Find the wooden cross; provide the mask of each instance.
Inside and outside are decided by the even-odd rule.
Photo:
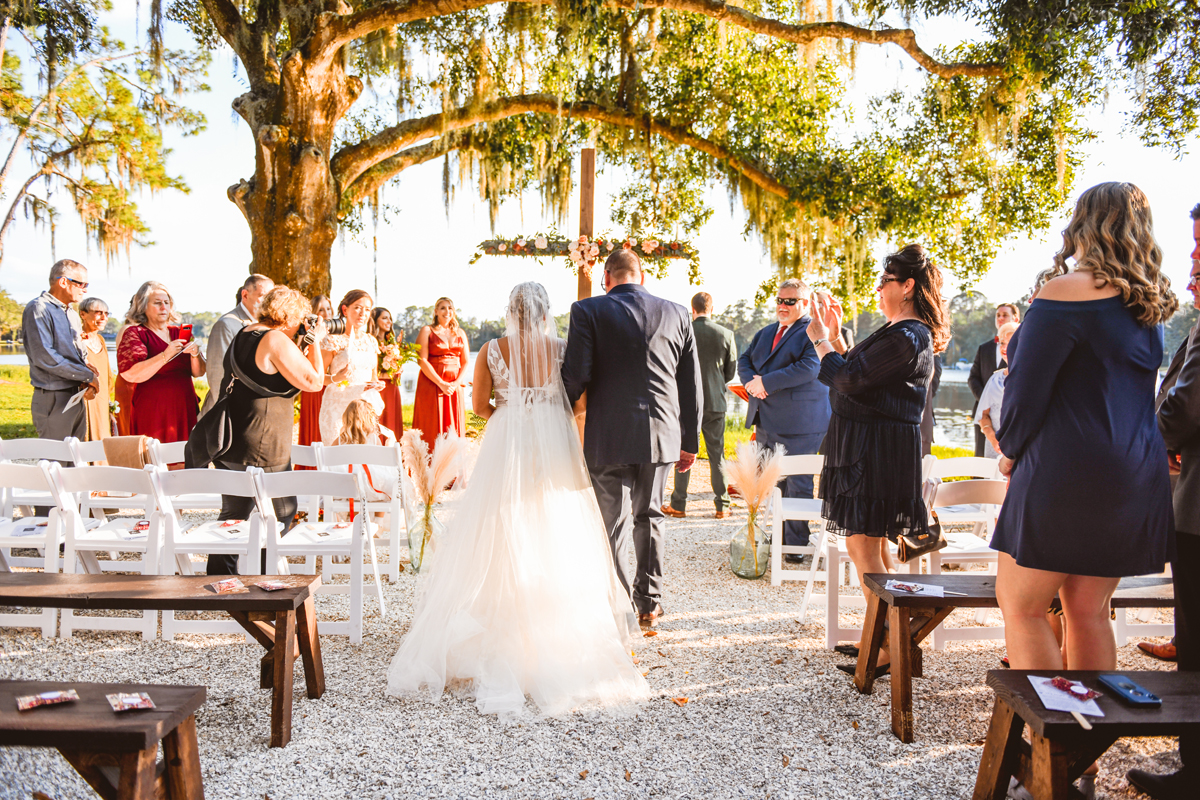
[[[480,243],[479,250],[471,262],[472,264],[484,255],[535,256],[568,256],[573,242],[578,240],[548,240],[545,248],[537,248],[532,241],[524,238],[487,240]],[[594,232],[595,184],[595,148],[584,148],[581,153],[580,214],[579,235],[593,242]],[[663,239],[646,239],[632,243],[632,247],[643,260],[687,259],[697,263],[698,255],[688,242]],[[581,300],[593,295],[593,284],[594,266],[586,257],[577,264],[578,276],[577,298]],[[652,242],[656,245],[647,250],[646,242]]]

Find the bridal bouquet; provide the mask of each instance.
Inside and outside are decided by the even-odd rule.
[[[408,523],[410,559],[414,572],[419,572],[424,564],[427,552],[431,553],[444,527],[433,515],[433,508],[446,488],[458,476],[467,452],[467,440],[448,430],[436,439],[432,456],[419,428],[410,429],[401,437],[401,450],[405,466],[414,486],[418,503],[423,506],[422,518]]]
[[[395,332],[389,331],[385,334],[385,339],[380,348],[378,367],[378,373],[381,380],[390,381],[397,379],[400,375],[404,364],[410,362],[415,362],[419,357],[420,347],[416,344],[405,344],[397,340]]]
[[[784,450],[779,444],[774,448],[761,447],[753,442],[744,442],[737,445],[735,459],[729,462],[727,469],[729,480],[738,490],[747,504],[749,515],[747,525],[736,533],[730,543],[730,565],[733,572],[740,577],[751,579],[761,577],[766,571],[770,540],[758,524],[758,515],[781,477]]]

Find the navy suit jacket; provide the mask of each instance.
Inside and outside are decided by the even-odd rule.
[[[604,295],[578,301],[572,304],[567,346],[562,368],[565,389],[572,404],[588,390],[583,454],[589,467],[629,464],[663,464],[678,461],[681,451],[696,453],[699,448],[699,433],[703,402],[697,351],[690,314],[683,306],[654,296],[640,284],[619,284]]]
[[[820,360],[806,332],[810,317],[800,317],[773,352],[771,348],[779,323],[774,323],[760,330],[739,358],[738,373],[743,384],[748,383],[756,375],[760,376],[768,396],[762,400],[749,396],[746,427],[759,426],[766,432],[782,435],[823,434],[827,429],[831,414],[827,389],[816,380],[820,367]]]

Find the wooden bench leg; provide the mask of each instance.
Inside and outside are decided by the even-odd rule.
[[[168,793],[171,800],[203,800],[203,790],[198,751],[198,740],[194,714],[185,720],[164,738],[163,745]]]
[[[325,683],[314,599],[310,596],[297,611],[297,635],[306,678],[307,696],[312,699],[319,699],[325,693]]]
[[[893,606],[889,608],[890,641],[892,730],[901,741],[907,743],[913,742],[915,737],[912,707],[912,682],[913,648],[910,630],[910,613],[908,608],[898,608]]]
[[[883,641],[887,610],[882,598],[872,592],[867,599],[867,608],[859,648],[859,654],[854,681],[856,688],[862,693],[872,693],[879,653]]]
[[[282,747],[287,745],[291,736],[291,719],[293,700],[293,672],[296,642],[296,611],[281,611],[276,616],[273,659],[274,671],[274,680],[272,702],[270,747]]]
[[[992,716],[984,746],[972,800],[1002,800],[1006,797],[1010,779],[1014,772],[1017,756],[1019,752],[1024,723],[1003,699],[996,698]]]

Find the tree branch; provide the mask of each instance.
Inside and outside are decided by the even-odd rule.
[[[341,208],[347,208],[372,196],[390,179],[404,170],[416,165],[430,161],[454,151],[469,147],[469,137],[458,131],[428,143],[408,148],[379,162],[367,170],[341,194],[340,203]]]
[[[605,0],[605,5],[636,11],[657,8],[697,14],[740,27],[750,32],[805,46],[821,39],[838,39],[870,44],[896,44],[924,69],[941,77],[995,78],[1004,75],[1004,65],[999,63],[941,62],[919,46],[915,32],[911,29],[890,28],[872,29],[841,22],[830,21],[795,25],[758,15],[722,0]],[[351,14],[332,16],[314,39],[310,55],[327,54],[374,31],[422,19],[445,15],[509,0],[396,0],[378,4]],[[551,0],[510,0],[514,2],[538,5],[547,5]]]
[[[247,71],[251,86],[263,83],[274,85],[278,83],[278,69],[271,69],[271,60],[262,36],[257,36],[251,25],[246,22],[234,0],[201,0],[209,16],[220,35],[231,47]]]
[[[419,140],[526,113],[555,114],[636,129],[660,136],[667,140],[699,151],[727,165],[767,192],[787,199],[791,191],[763,169],[735,155],[723,146],[663,119],[633,114],[623,109],[604,106],[586,100],[565,105],[552,95],[536,94],[516,96],[403,122],[358,145],[344,149],[333,159],[332,170],[344,197],[353,202],[369,196],[377,186],[406,167],[439,155],[431,150],[402,149]],[[369,169],[369,174],[359,190],[358,181]]]

